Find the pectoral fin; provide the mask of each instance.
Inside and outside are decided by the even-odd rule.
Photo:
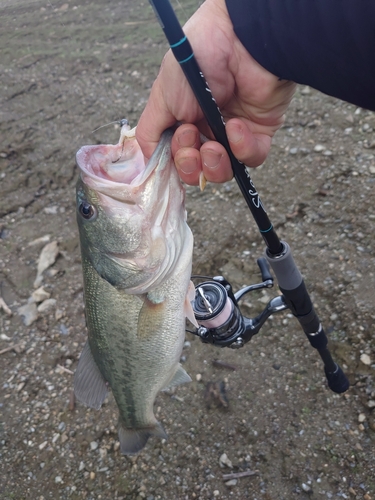
[[[173,387],[186,383],[190,382],[193,380],[191,378],[181,365],[180,363],[171,381],[167,383],[166,387],[163,388],[163,391],[168,390]]]
[[[96,409],[100,408],[107,394],[108,389],[107,385],[96,364],[92,355],[88,340],[84,347],[78,363],[74,378],[74,392],[78,401],[92,408]]]

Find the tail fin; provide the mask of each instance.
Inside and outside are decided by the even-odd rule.
[[[120,448],[121,452],[125,455],[134,455],[140,452],[145,446],[150,436],[154,436],[159,437],[163,439],[169,439],[161,424],[158,421],[154,427],[142,428],[126,428],[123,423],[119,420],[118,428],[118,432],[120,444]]]

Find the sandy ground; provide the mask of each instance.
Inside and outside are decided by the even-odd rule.
[[[100,411],[89,410],[72,401],[72,376],[86,338],[81,270],[74,197],[76,177],[75,152],[84,144],[118,141],[118,127],[114,125],[91,132],[101,126],[124,117],[136,125],[167,45],[147,2],[83,0],[36,2],[0,2],[0,102],[0,292],[6,306],[0,312],[0,499],[7,499],[242,499],[375,499],[375,427],[374,252],[375,114],[322,95],[308,88],[300,88],[267,162],[252,175],[279,235],[289,242],[329,337],[332,352],[350,378],[351,388],[345,395],[336,395],[327,389],[320,359],[308,343],[294,318],[287,312],[272,316],[257,336],[241,350],[216,349],[187,334],[182,361],[194,382],[157,398],[155,412],[170,436],[167,442],[152,438],[144,452],[135,458],[125,458],[119,453],[116,428],[117,412],[112,396]],[[188,219],[195,237],[194,274],[224,275],[235,288],[260,281],[256,260],[265,248],[234,182],[221,186],[209,185],[203,193],[192,187],[187,188]],[[52,263],[40,279],[49,300],[37,313],[37,318],[26,326],[20,313],[34,291],[39,255],[47,243],[52,243]],[[243,300],[243,313],[251,318],[260,312],[271,297],[278,294],[276,289],[251,294]],[[183,2],[182,21],[198,4]]]

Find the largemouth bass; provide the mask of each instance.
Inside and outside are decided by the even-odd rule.
[[[150,436],[167,437],[162,425],[155,419],[153,407],[156,396],[160,390],[191,380],[179,363],[184,340],[186,317],[195,322],[190,302],[194,297],[194,288],[190,282],[193,242],[193,236],[187,224],[184,203],[185,194],[172,159],[170,147],[172,131],[165,131],[154,153],[146,165],[134,133],[127,125],[122,125],[119,144],[86,146],[77,151],[77,161],[81,173],[77,185],[77,218],[80,236],[84,282],[84,294],[88,339],[79,361],[75,375],[74,388],[77,399],[90,407],[100,408],[110,387],[119,409],[119,437],[122,454],[136,454],[145,446]]]

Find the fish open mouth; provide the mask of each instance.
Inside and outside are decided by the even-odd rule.
[[[133,184],[142,175],[146,168],[142,152],[135,138],[135,129],[129,130],[128,125],[123,125],[119,142],[115,145],[101,145],[85,146],[80,149],[77,154],[77,163],[83,175],[100,182],[107,181],[108,183]]]

